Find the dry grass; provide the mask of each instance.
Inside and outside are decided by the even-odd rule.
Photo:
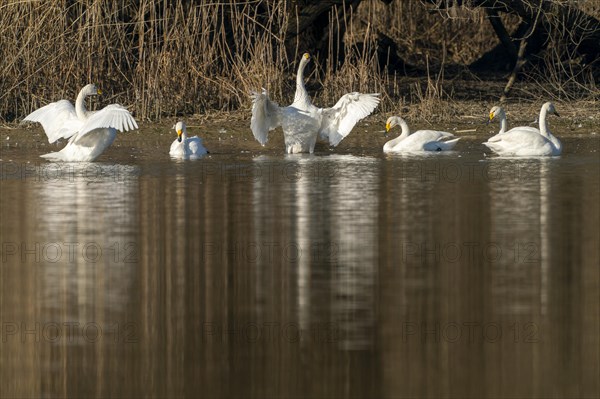
[[[282,82],[292,67],[288,61],[280,32],[285,32],[289,14],[285,8],[286,2],[262,2],[271,17],[267,22],[258,20],[256,2],[222,2],[200,1],[194,2],[153,0],[133,2],[127,0],[107,1],[82,0],[76,1],[51,0],[47,1],[21,1],[0,5],[1,62],[0,67],[0,114],[4,118],[19,117],[48,102],[61,98],[73,98],[85,83],[94,82],[111,94],[105,101],[116,101],[128,106],[141,119],[155,119],[164,115],[191,114],[208,110],[233,110],[248,102],[249,89],[267,85],[276,97],[283,89]]]
[[[19,119],[39,106],[63,98],[74,99],[80,87],[89,82],[96,82],[108,95],[101,103],[117,102],[127,106],[141,120],[157,120],[161,117],[249,109],[250,103],[248,94],[252,89],[267,88],[272,98],[284,104],[293,98],[295,69],[299,58],[298,46],[286,45],[286,32],[296,14],[291,2],[262,0],[216,2],[208,0],[187,1],[71,0],[8,0],[0,4],[0,121]],[[364,0],[357,10],[344,18],[332,17],[331,26],[342,25],[346,27],[344,37],[337,37],[334,31],[329,32],[330,54],[334,51],[334,41],[343,45],[344,63],[332,65],[333,54],[322,60],[317,58],[309,69],[309,88],[317,105],[331,105],[347,91],[382,92],[381,112],[395,112],[408,108],[414,118],[429,119],[444,118],[459,112],[453,100],[464,88],[464,84],[444,76],[444,65],[466,65],[498,43],[482,12],[461,7],[444,12],[433,12],[419,0],[396,1],[388,7],[378,0]],[[593,97],[598,90],[589,71],[564,62],[565,56],[557,46],[555,54],[549,52],[547,63],[556,67],[556,74],[546,75],[530,71],[532,78],[541,83],[532,97],[541,95],[563,98],[574,90],[580,94],[582,84]],[[424,79],[409,78],[379,65],[377,57],[377,31],[383,30],[394,39],[406,61],[427,71]],[[493,96],[483,88],[473,99]],[[565,32],[557,31],[557,40],[569,40]],[[507,17],[504,22],[510,27],[519,21]],[[478,87],[481,83],[468,75]]]

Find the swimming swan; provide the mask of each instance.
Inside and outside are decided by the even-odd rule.
[[[447,151],[452,150],[460,138],[455,137],[452,133],[430,130],[420,130],[411,134],[407,123],[400,116],[391,116],[386,123],[386,131],[388,132],[397,125],[401,126],[402,132],[398,137],[385,143],[383,149],[384,153],[416,152],[427,151]]]
[[[169,153],[171,157],[183,159],[200,157],[208,153],[208,152],[202,143],[202,139],[196,136],[188,138],[187,136],[186,125],[184,122],[180,121],[172,127],[176,130],[178,136],[171,145]]]
[[[558,115],[552,102],[546,102],[541,109],[539,119],[540,130],[529,127],[517,127],[503,133],[502,132],[492,137],[485,142],[483,144],[499,155],[508,156],[553,156],[560,155],[562,151],[562,145],[559,139],[552,135],[548,128],[546,118],[548,113]],[[491,113],[489,117],[493,119]]]

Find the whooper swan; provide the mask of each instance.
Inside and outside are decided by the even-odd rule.
[[[54,161],[77,162],[94,161],[115,139],[117,130],[122,132],[137,129],[138,125],[129,111],[120,105],[116,104],[109,105],[98,111],[87,111],[85,105],[85,97],[102,94],[94,84],[89,84],[81,89],[76,100],[75,107],[67,100],[61,100],[42,107],[25,117],[23,121],[40,122],[51,144],[61,138],[70,138],[66,146],[58,152],[42,155],[42,157]]]
[[[383,150],[386,153],[417,152],[428,151],[449,151],[454,147],[460,138],[455,137],[452,133],[430,130],[420,130],[411,134],[407,123],[400,116],[391,116],[386,123],[386,131],[389,132],[391,128],[397,125],[401,126],[402,132],[398,137],[385,143]]]
[[[372,94],[363,94],[356,92],[346,94],[331,108],[318,108],[312,104],[304,84],[303,73],[306,66],[310,59],[309,53],[305,53],[302,57],[297,71],[296,90],[293,103],[286,107],[280,107],[277,103],[270,100],[265,89],[260,93],[252,93],[253,105],[251,123],[251,129],[256,139],[264,146],[268,138],[268,132],[280,126],[283,128],[286,150],[288,154],[306,152],[313,153],[318,135],[332,146],[337,146],[342,139],[348,135],[357,122],[372,113],[379,103],[378,93]]]
[[[562,151],[562,145],[559,139],[552,135],[548,128],[546,118],[548,113],[558,115],[552,102],[546,102],[541,109],[539,119],[539,130],[529,127],[517,127],[503,133],[502,132],[492,137],[485,142],[483,144],[499,155],[508,156],[553,156],[560,155]],[[490,112],[490,118],[493,118]]]
[[[180,120],[173,128],[175,129],[178,136],[171,145],[169,153],[171,157],[180,159],[197,158],[207,154],[208,152],[202,143],[202,139],[196,136],[188,138],[187,135],[186,124]]]

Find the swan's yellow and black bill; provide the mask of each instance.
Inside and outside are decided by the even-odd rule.
[[[308,52],[303,54],[303,58],[308,59],[306,60],[310,59],[310,55]]]
[[[98,95],[102,95],[102,93],[101,89],[97,89],[97,93]]]
[[[386,125],[386,133],[390,131],[391,127],[391,122],[387,122]]]
[[[181,129],[177,130],[178,139],[177,137],[178,142],[181,142],[182,140],[182,130]]]

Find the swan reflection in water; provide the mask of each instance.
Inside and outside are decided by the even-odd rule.
[[[491,264],[494,275],[492,283],[492,295],[496,298],[495,303],[500,313],[514,315],[545,314],[548,295],[548,280],[550,252],[549,200],[551,193],[551,185],[549,179],[551,164],[556,160],[544,158],[521,159],[517,158],[491,158],[490,170],[496,170],[490,173],[490,197],[491,233],[490,242],[495,248],[490,248],[490,259],[495,259]]]
[[[283,160],[260,156],[253,160],[264,168],[268,163],[286,172],[271,174],[282,178],[272,181],[257,178],[254,182],[253,199],[255,236],[280,243],[281,247],[294,249],[283,254],[283,266],[294,268],[289,277],[294,287],[297,323],[302,331],[318,333],[318,328],[328,322],[327,333],[336,334],[335,340],[343,348],[349,350],[371,347],[373,340],[372,332],[374,320],[374,293],[377,276],[377,225],[371,222],[378,217],[378,168],[372,166],[380,159],[341,155],[318,157],[307,155],[289,155]],[[287,210],[284,215],[274,215],[274,203]],[[269,268],[265,261],[258,270]],[[307,333],[302,337],[312,337]]]
[[[137,251],[135,226],[137,191],[137,167],[117,164],[82,163],[78,164],[61,164],[61,172],[41,181],[30,191],[31,200],[44,215],[40,217],[35,230],[35,242],[42,246],[42,261],[37,269],[41,288],[38,295],[43,295],[39,304],[43,315],[53,322],[61,320],[80,323],[99,322],[97,314],[107,316],[107,312],[119,312],[129,301],[128,294],[133,278],[134,266],[137,261]]]

